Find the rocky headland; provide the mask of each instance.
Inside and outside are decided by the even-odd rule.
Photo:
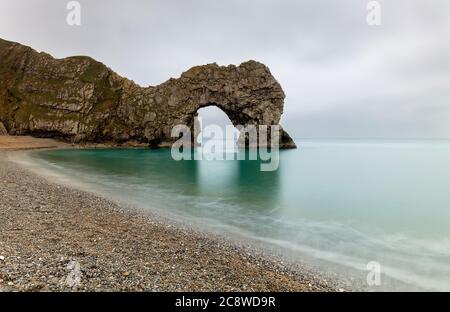
[[[0,39],[0,134],[25,135],[58,139],[73,143],[145,144],[151,146],[160,146],[169,144],[175,140],[171,135],[171,130],[175,125],[182,124],[192,127],[198,110],[203,107],[215,105],[225,112],[235,126],[262,125],[278,125],[282,114],[285,95],[280,85],[265,65],[255,61],[249,61],[237,66],[221,66],[214,64],[194,67],[185,72],[177,79],[171,79],[157,86],[142,87],[130,80],[120,76],[100,62],[85,56],[75,56],[57,60],[45,52],[38,52],[29,47],[20,44]],[[280,148],[294,148],[295,144],[287,133],[281,128]]]

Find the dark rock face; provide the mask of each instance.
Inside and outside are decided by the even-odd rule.
[[[194,67],[185,72],[177,79],[171,79],[157,86],[141,87],[128,79],[121,77],[104,65],[89,57],[80,56],[56,59],[45,53],[39,53],[29,47],[0,39],[0,121],[11,135],[31,135],[41,137],[53,137],[76,143],[89,142],[108,142],[118,144],[128,142],[147,143],[151,145],[162,145],[175,141],[171,136],[171,130],[175,125],[182,124],[192,126],[198,109],[215,104],[227,114],[234,125],[278,125],[282,113],[285,95],[280,85],[271,74],[268,68],[262,64],[254,61],[243,63],[239,66],[219,66],[215,64]],[[281,148],[292,148],[296,145],[285,131],[281,130]]]
[[[0,120],[0,135],[7,135],[8,133],[2,122]]]

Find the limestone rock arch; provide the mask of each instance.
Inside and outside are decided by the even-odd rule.
[[[172,79],[156,88],[154,96],[156,100],[159,93],[168,95],[162,101],[168,107],[173,108],[173,112],[164,127],[167,131],[163,134],[164,140],[171,141],[170,131],[176,124],[184,124],[192,127],[196,115],[199,109],[210,106],[215,106],[222,110],[229,118],[234,126],[263,125],[278,125],[282,114],[285,95],[280,85],[272,75],[266,66],[256,61],[249,61],[237,66],[219,66],[215,64],[194,67],[183,73],[179,79]],[[291,148],[296,146],[287,133],[281,130],[281,148]]]
[[[115,144],[134,143],[165,146],[176,140],[170,136],[172,128],[179,124],[192,125],[199,108],[215,105],[226,113],[234,125],[278,125],[282,114],[285,95],[281,87],[265,65],[255,61],[249,61],[237,66],[221,66],[214,64],[193,67],[176,79],[171,79],[157,86],[142,87],[116,73],[101,63],[89,57],[81,56],[56,59],[45,53],[39,53],[29,47],[0,39],[0,120],[11,135],[27,134],[36,136],[53,137],[77,143],[84,142],[110,142]],[[281,148],[292,148],[296,145],[285,131],[281,130]]]

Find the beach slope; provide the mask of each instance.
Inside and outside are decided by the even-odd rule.
[[[335,290],[324,281],[312,275],[288,269],[281,261],[267,259],[246,249],[209,236],[184,226],[178,226],[149,215],[128,209],[101,197],[50,181],[9,160],[17,153],[2,149],[0,144],[0,291],[66,291],[70,290],[91,291],[330,291]],[[43,147],[52,147],[48,142],[35,142],[29,146],[15,145],[10,142],[8,148],[35,148],[39,143]]]

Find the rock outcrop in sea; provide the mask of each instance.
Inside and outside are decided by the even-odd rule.
[[[157,146],[165,145],[175,141],[171,136],[171,130],[175,125],[184,124],[192,127],[198,110],[203,107],[215,105],[226,113],[234,125],[278,125],[282,114],[285,95],[282,88],[265,65],[255,61],[249,61],[237,66],[219,66],[215,64],[194,67],[183,73],[176,79],[172,78],[157,86],[142,87],[130,80],[120,76],[100,62],[85,56],[78,56],[56,59],[44,52],[38,52],[29,47],[16,43],[0,39],[0,132],[5,130],[11,135],[30,135],[38,137],[51,137],[75,143],[103,143],[122,144],[128,142],[142,143]],[[295,144],[287,133],[282,128],[280,147],[285,148],[294,148]]]

